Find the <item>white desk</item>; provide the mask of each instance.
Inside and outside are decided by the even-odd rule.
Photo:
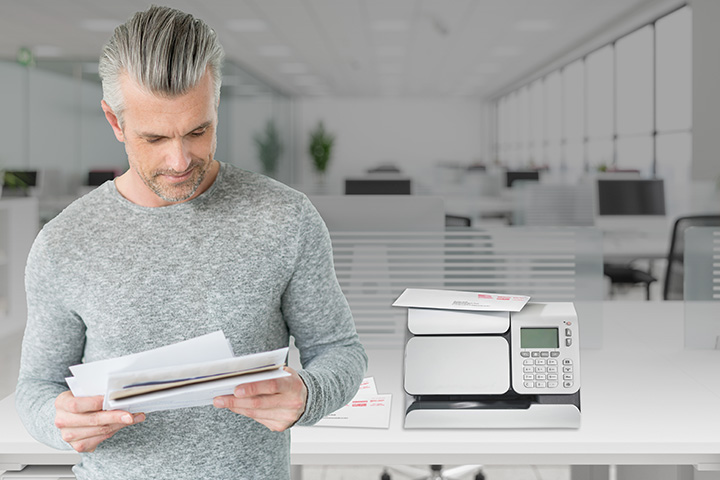
[[[489,465],[608,465],[697,465],[704,470],[720,470],[720,350],[686,351],[682,350],[683,306],[681,302],[608,302],[604,304],[605,336],[602,350],[582,350],[582,427],[577,430],[406,430],[402,427],[404,402],[401,384],[402,352],[398,350],[370,350],[369,375],[374,375],[379,393],[394,394],[390,429],[366,429],[299,427],[292,429],[292,464],[454,464],[475,463]],[[60,452],[41,445],[28,436],[15,414],[11,397],[0,402],[0,464],[73,464],[78,458],[73,452]],[[720,472],[712,472],[708,478],[720,478]]]

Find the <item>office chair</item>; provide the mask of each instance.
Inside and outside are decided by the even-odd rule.
[[[650,285],[658,280],[648,272],[633,267],[632,264],[615,264],[603,263],[603,273],[611,280],[611,297],[615,286],[620,285],[644,285],[646,293],[646,300],[650,300]]]
[[[465,465],[451,468],[443,471],[442,465],[430,465],[430,475],[424,470],[419,468],[406,466],[395,466],[386,468],[381,475],[380,480],[391,480],[392,478],[387,471],[387,468],[391,469],[408,476],[414,480],[457,480],[469,474],[475,473],[474,480],[486,480],[481,465]]]
[[[664,300],[684,300],[684,290],[683,286],[684,282],[684,233],[687,228],[697,226],[720,226],[720,215],[696,215],[680,217],[675,221],[672,231],[670,249],[668,254],[663,291],[663,296]]]

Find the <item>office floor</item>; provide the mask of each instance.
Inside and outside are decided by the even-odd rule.
[[[570,469],[566,466],[489,466],[484,468],[484,472],[488,480],[570,480]],[[379,479],[383,471],[383,466],[364,466],[308,466],[303,469],[302,480],[372,480]],[[0,387],[0,398],[4,398],[14,390],[19,366],[21,336],[7,338],[0,338]],[[644,301],[644,290],[641,288],[620,289],[608,300],[631,300]],[[659,283],[652,286],[651,299],[656,300],[661,298],[661,287]],[[395,472],[392,476],[392,480],[406,480],[410,477]],[[474,480],[474,475],[467,475],[460,480]]]

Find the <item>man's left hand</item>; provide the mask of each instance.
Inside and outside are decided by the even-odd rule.
[[[290,376],[239,385],[235,389],[233,395],[218,396],[214,400],[214,406],[218,408],[227,408],[231,411],[251,418],[264,425],[273,431],[283,431],[292,426],[300,417],[305,409],[307,397],[307,388],[295,370],[289,367],[285,367],[285,371],[290,372]]]

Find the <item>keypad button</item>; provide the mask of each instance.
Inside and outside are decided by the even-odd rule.
[[[543,352],[540,352],[540,356],[543,357],[549,357],[549,352],[545,351],[541,351]]]
[[[552,382],[548,382],[548,387],[550,388],[554,388],[558,387],[558,382],[554,382],[550,381]]]
[[[573,375],[571,374],[563,374],[563,380],[573,380]]]
[[[558,380],[558,375],[556,374],[548,374],[547,377],[548,380]]]
[[[548,366],[547,368],[547,372],[550,373],[557,373],[558,371],[558,367],[552,366]]]
[[[571,365],[573,364],[572,359],[563,359],[562,363],[564,364],[562,365]]]
[[[573,367],[571,366],[564,366],[563,368],[563,372],[566,373],[572,373],[573,371]]]
[[[536,387],[539,388],[546,388],[546,382],[540,381],[539,380],[536,384]]]
[[[567,337],[571,337],[572,336],[572,332],[571,329],[567,328],[565,330],[565,334]]]
[[[557,365],[558,363],[559,362],[555,359],[548,359],[547,362],[548,365]]]
[[[551,357],[558,357],[560,354],[561,353],[557,351],[553,351],[550,353]]]
[[[532,380],[534,379],[534,375],[530,374],[525,374],[523,377],[524,380]]]
[[[526,381],[523,383],[524,387],[529,388],[534,388],[534,382],[530,381]]]
[[[534,377],[538,380],[546,380],[547,378],[546,374],[538,374]]]
[[[527,373],[531,373],[534,372],[534,367],[530,366],[525,366],[527,367],[523,367],[523,372]]]
[[[531,356],[534,357],[539,357],[539,352],[535,351],[533,351],[532,353],[531,351]]]
[[[567,388],[571,388],[573,386],[573,382],[571,381],[564,381],[563,384],[564,387]]]
[[[537,359],[535,362],[536,365],[544,365],[546,364],[546,360],[544,359]]]
[[[540,373],[545,373],[547,367],[542,366],[538,366],[536,367],[535,368],[535,372]]]
[[[522,357],[530,357],[530,352],[524,351],[520,352],[520,354]]]
[[[526,359],[524,360],[523,361],[523,365],[532,365],[534,364],[534,360],[530,359]]]
[[[572,346],[572,339],[570,338],[566,338],[565,341],[566,346],[568,347]]]

